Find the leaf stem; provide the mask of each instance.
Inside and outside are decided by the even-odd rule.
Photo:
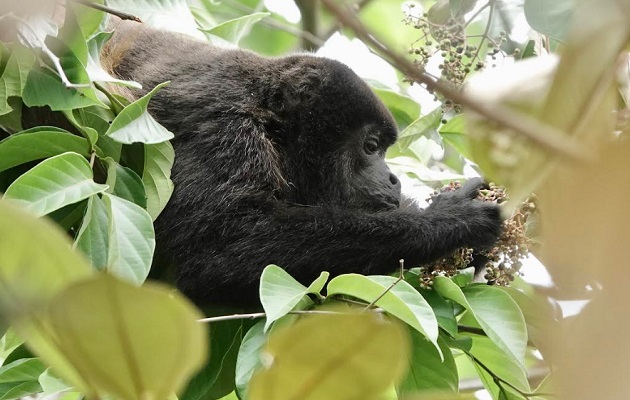
[[[380,294],[377,298],[367,305],[363,311],[366,311],[372,308],[375,304],[377,302],[382,298],[390,291],[392,290],[394,286],[400,282],[404,277],[404,261],[402,258],[400,261],[399,259],[400,267],[400,276],[387,288],[386,288],[384,292]]]

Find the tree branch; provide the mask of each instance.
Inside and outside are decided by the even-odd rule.
[[[314,37],[318,38],[319,21],[318,14],[319,5],[317,0],[296,0],[295,3],[301,14],[301,23],[302,31],[307,32]],[[312,41],[309,36],[301,36],[302,42],[301,46],[304,50],[315,51],[320,45],[320,41]]]
[[[585,161],[591,158],[586,149],[560,130],[539,121],[525,114],[494,103],[491,107],[481,103],[467,94],[436,80],[424,71],[400,54],[396,53],[384,45],[368,31],[360,21],[352,14],[338,6],[331,0],[322,0],[323,4],[332,12],[343,25],[351,29],[355,35],[384,59],[412,80],[425,85],[430,92],[439,92],[446,97],[489,120],[524,136],[544,149],[567,159],[575,161]]]
[[[79,4],[116,16],[124,20],[130,20],[142,23],[140,18],[131,14],[119,11],[103,5],[86,0],[71,0]]]

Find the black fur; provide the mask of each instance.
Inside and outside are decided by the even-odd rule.
[[[137,96],[166,80],[173,81],[151,100],[150,112],[175,135],[176,160],[172,177],[177,188],[170,202],[156,222],[158,245],[171,255],[177,267],[177,286],[197,303],[256,304],[261,270],[273,262],[307,285],[324,269],[335,275],[346,273],[383,274],[396,270],[402,258],[407,268],[431,261],[463,246],[490,247],[500,232],[499,208],[474,200],[482,181],[469,181],[461,190],[440,195],[426,211],[411,207],[400,208],[400,183],[383,161],[385,151],[398,137],[393,117],[364,82],[342,63],[304,54],[278,58],[263,58],[248,51],[219,49],[183,35],[121,26],[107,50],[117,76],[141,82],[144,88]]]

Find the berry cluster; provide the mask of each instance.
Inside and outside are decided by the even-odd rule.
[[[441,62],[438,67],[440,71],[439,79],[456,87],[460,87],[471,72],[481,70],[487,67],[489,61],[493,67],[497,64],[493,63],[499,55],[507,56],[500,48],[507,40],[507,32],[501,31],[497,37],[490,37],[485,33],[481,35],[468,35],[466,30],[472,19],[467,21],[463,17],[451,18],[442,23],[431,19],[428,12],[419,16],[414,12],[415,5],[409,2],[403,21],[421,32],[420,37],[410,46],[409,53],[415,56],[415,64],[424,69],[431,58],[437,55],[441,55]],[[457,113],[461,112],[461,106],[447,100],[442,103],[445,111],[453,110]]]
[[[526,225],[528,220],[536,210],[535,198],[533,195],[519,205],[513,215],[504,221],[502,234],[493,248],[485,251],[476,251],[470,248],[463,248],[444,258],[422,267],[423,272],[420,277],[420,287],[427,289],[431,287],[435,276],[443,276],[450,277],[455,275],[460,270],[468,267],[476,258],[483,261],[484,265],[475,265],[476,269],[485,268],[486,272],[484,277],[489,285],[507,286],[513,281],[515,276],[521,274],[522,260],[528,256],[532,241],[526,236]],[[509,200],[505,189],[490,182],[489,188],[480,190],[478,199],[482,201],[494,202],[499,204]],[[459,182],[452,182],[439,191],[435,191],[428,200],[429,202],[440,193],[456,190],[462,186]]]

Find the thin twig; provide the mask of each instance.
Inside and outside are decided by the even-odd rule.
[[[466,25],[468,25],[474,21],[485,9],[495,2],[495,0],[489,0],[489,1],[479,8],[469,19],[466,23]]]
[[[129,20],[137,22],[142,23],[142,20],[138,17],[134,15],[113,9],[104,5],[103,5],[86,0],[71,0],[77,3],[103,12],[116,16],[124,20]]]
[[[489,31],[491,27],[494,10],[495,5],[495,1],[490,1],[486,4],[490,6],[489,14],[486,26],[484,32],[481,36],[480,42],[478,47],[472,59],[474,63],[475,59],[479,60],[479,56],[485,41],[488,37]]]
[[[591,159],[591,157],[585,148],[569,137],[562,131],[525,114],[499,104],[486,105],[467,94],[434,79],[403,56],[393,51],[384,45],[370,33],[354,15],[334,4],[333,0],[322,0],[323,4],[334,14],[341,23],[352,30],[356,36],[388,62],[412,80],[418,83],[424,84],[429,91],[442,93],[446,97],[476,113],[506,128],[523,135],[544,149],[571,160],[584,161]]]
[[[237,314],[205,318],[197,320],[197,322],[207,323],[211,323],[231,320],[250,319],[255,319],[262,318],[266,317],[266,313],[262,312],[257,313],[241,314]],[[341,312],[321,310],[298,310],[288,312],[288,314],[297,315],[339,315],[346,314]],[[379,308],[369,310],[375,313],[384,313],[385,311]]]
[[[364,312],[369,310],[382,298],[389,292],[393,289],[393,287],[399,283],[404,277],[404,261],[403,259],[399,260],[399,261],[401,269],[400,272],[400,276],[388,287],[374,300],[365,307]]]

